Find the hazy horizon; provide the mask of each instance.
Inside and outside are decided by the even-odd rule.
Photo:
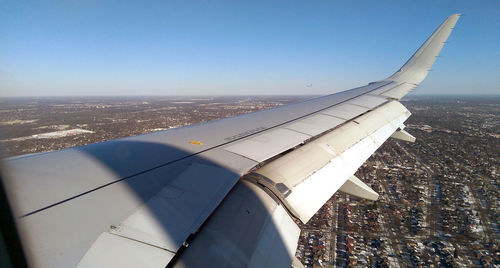
[[[227,95],[221,94],[202,94],[182,95],[178,95],[173,94],[169,95],[59,95],[49,96],[51,95],[43,96],[42,95],[36,96],[37,95],[29,96],[0,96],[0,100],[5,99],[27,98],[25,99],[38,98],[137,98],[160,97],[175,97],[179,98],[202,97],[206,98],[217,97],[309,97],[307,96],[314,97],[324,96],[326,94],[257,94],[253,95],[249,94],[234,95],[228,94]],[[486,93],[468,94],[461,94],[443,93],[431,94],[426,93],[422,94],[413,94],[405,96],[402,100],[415,97],[500,97],[500,93],[494,93],[490,94]],[[332,94],[337,92],[333,92]]]

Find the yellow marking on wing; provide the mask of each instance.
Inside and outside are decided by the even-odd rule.
[[[191,143],[189,144],[196,145],[203,145],[203,143],[201,141],[193,140],[189,142]]]

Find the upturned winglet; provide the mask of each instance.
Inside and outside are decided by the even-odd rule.
[[[443,46],[461,15],[462,14],[455,14],[448,17],[434,32],[401,68],[391,76],[384,80],[390,80],[398,82],[403,82],[417,85],[426,77],[436,58],[439,54]]]

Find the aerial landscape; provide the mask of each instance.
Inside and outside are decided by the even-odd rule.
[[[500,1],[413,0],[389,1],[244,1],[9,1],[0,3],[0,220],[0,267],[291,267],[295,268],[342,267],[500,267],[500,8]]]
[[[413,114],[406,123],[406,130],[416,137],[416,143],[411,143],[390,139],[357,171],[356,175],[380,194],[378,201],[367,201],[338,192],[329,200],[307,224],[301,224],[301,234],[296,254],[297,258],[307,267],[498,267],[500,263],[500,232],[498,224],[500,216],[500,152],[500,97],[492,96],[410,96],[402,102]],[[162,97],[2,98],[0,104],[0,142],[4,157],[13,157],[24,154],[45,152],[189,125],[275,107],[304,100],[311,96],[233,97]]]

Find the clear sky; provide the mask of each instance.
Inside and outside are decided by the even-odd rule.
[[[238,95],[327,94],[359,86],[389,76],[401,66],[447,16],[456,13],[464,13],[429,75],[418,90],[418,94],[500,94],[500,1],[255,1],[107,1],[99,0],[15,1],[0,1],[0,96],[154,95]]]

